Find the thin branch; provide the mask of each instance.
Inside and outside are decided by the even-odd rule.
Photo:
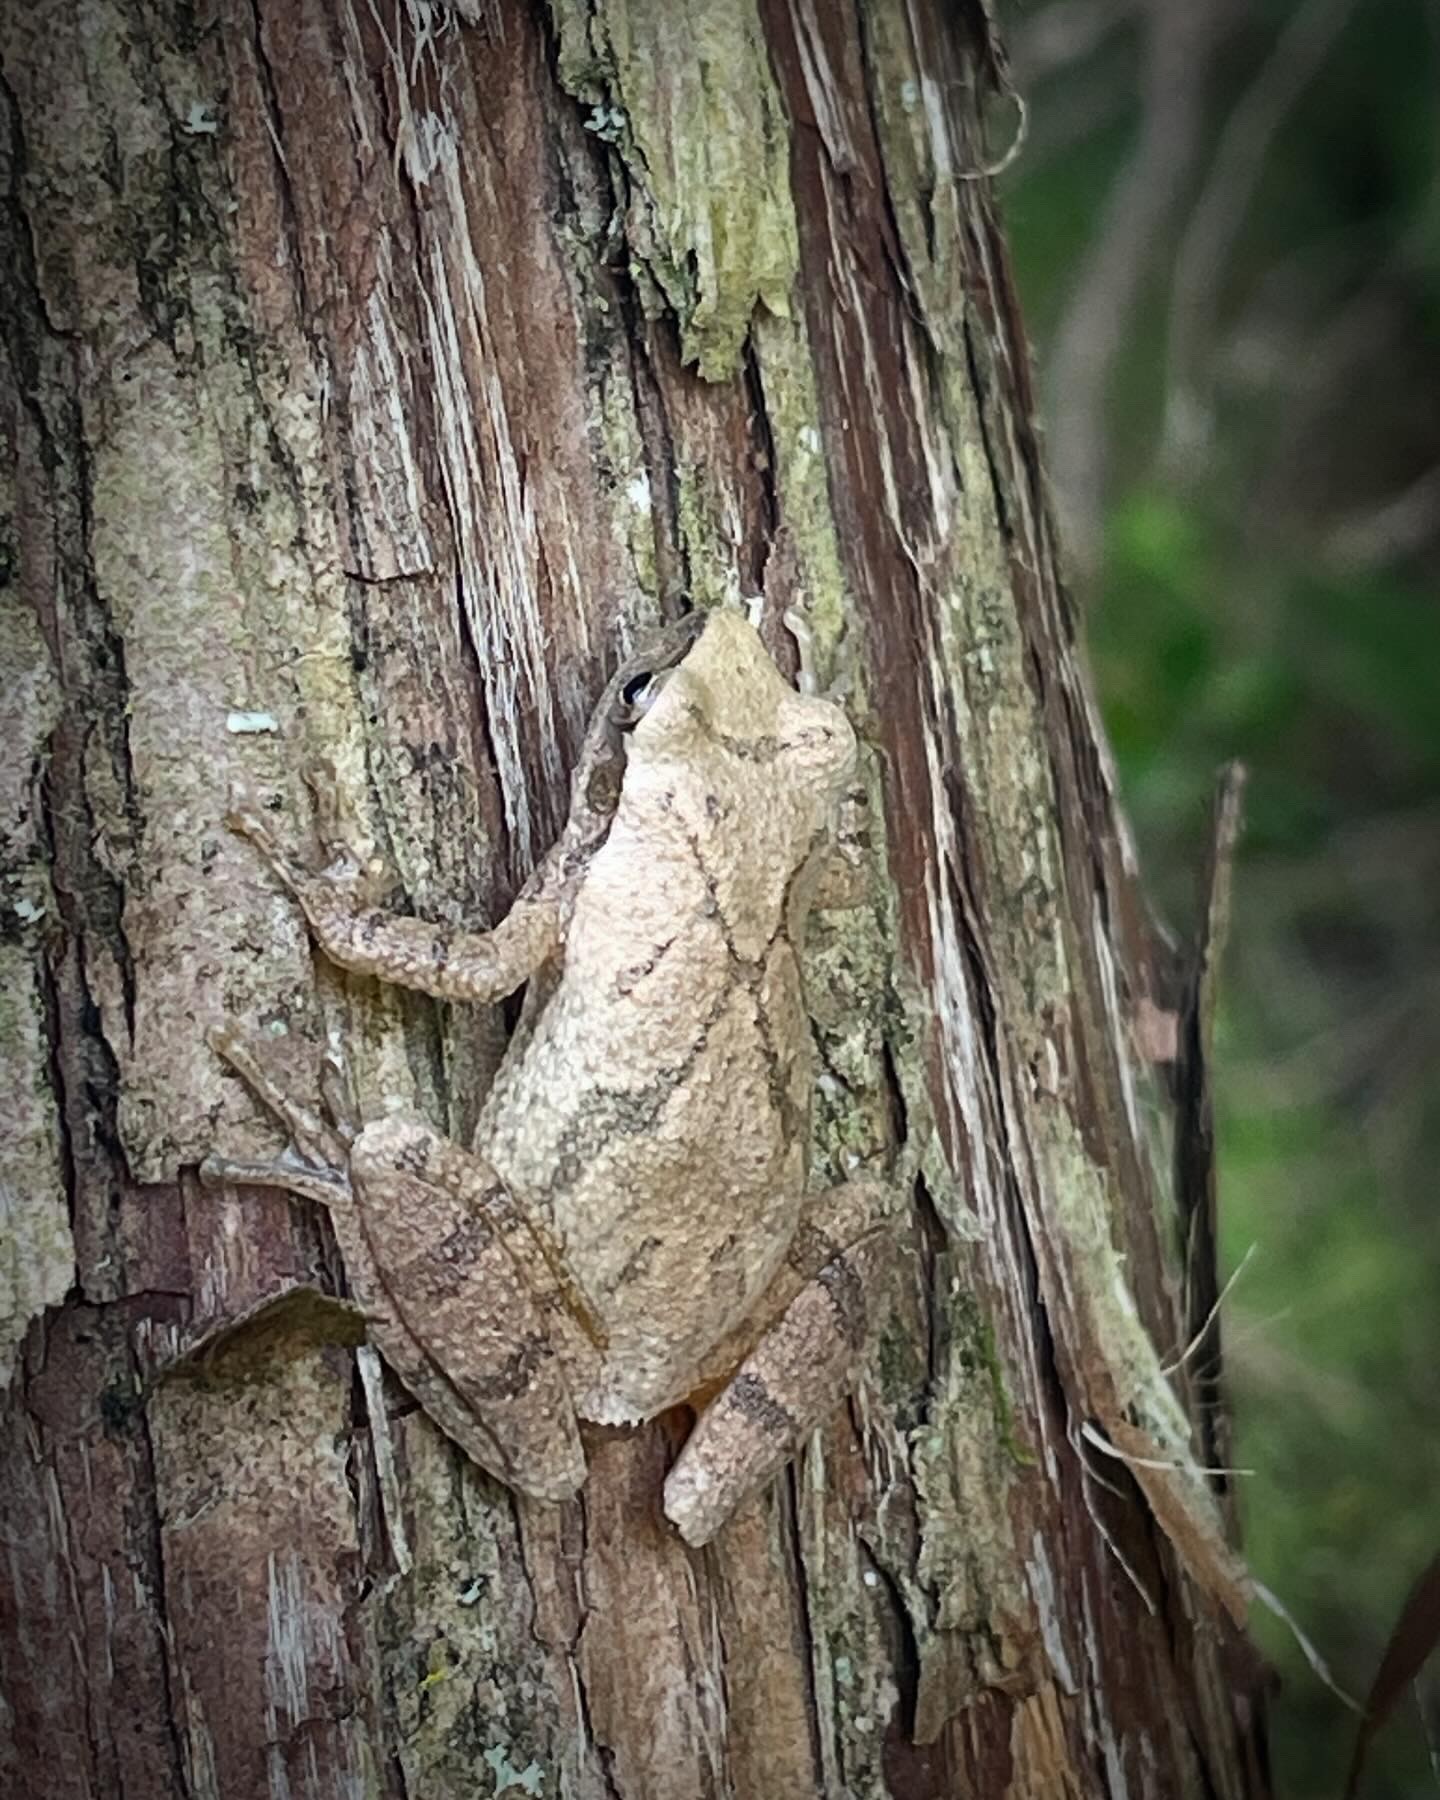
[[[1135,0],[1052,0],[1051,4],[1017,22],[1009,33],[1012,64],[1017,82],[1027,88],[1058,73],[1062,73],[1089,56],[1120,26],[1129,22],[1136,11]]]
[[[1194,1332],[1188,1344],[1180,1354],[1162,1367],[1162,1373],[1168,1377],[1179,1371],[1185,1364],[1204,1340],[1212,1324],[1218,1316],[1222,1305],[1241,1276],[1256,1251],[1257,1245],[1252,1243],[1228,1279],[1204,1318]]]
[[[1268,150],[1295,104],[1318,71],[1354,9],[1356,0],[1309,0],[1290,19],[1264,68],[1235,108],[1221,136],[1207,180],[1180,245],[1173,278],[1165,427],[1166,450],[1172,460],[1189,459],[1209,435],[1209,406],[1199,374],[1207,340],[1213,329],[1222,274],[1263,172]]]
[[[1110,375],[1131,327],[1144,277],[1198,152],[1203,118],[1203,87],[1214,31],[1214,0],[1148,0],[1140,133],[1129,161],[1112,189],[1108,206],[1059,331],[1052,364],[1051,471],[1066,527],[1071,558],[1082,574],[1094,568],[1099,552],[1108,459],[1105,410]]]

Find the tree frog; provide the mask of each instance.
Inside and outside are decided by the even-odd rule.
[[[492,1002],[527,984],[521,1018],[484,1104],[472,1149],[447,1140],[419,1118],[390,1115],[357,1128],[340,1102],[322,1119],[277,1088],[234,1031],[216,1033],[214,1046],[290,1129],[291,1149],[272,1163],[206,1159],[205,1181],[282,1186],[328,1206],[352,1286],[380,1351],[434,1422],[475,1462],[521,1493],[553,1501],[574,1495],[586,1475],[581,1421],[620,1426],[689,1402],[698,1418],[664,1485],[663,1510],[689,1544],[705,1544],[746,1497],[784,1465],[852,1385],[894,1255],[891,1190],[869,1178],[813,1194],[806,1188],[812,1052],[798,949],[832,845],[837,803],[855,768],[855,735],[837,703],[790,688],[744,615],[720,610],[683,620],[611,680],[584,741],[563,835],[492,932],[454,932],[369,905],[370,872],[342,844],[324,869],[308,868],[280,847],[259,807],[241,802],[229,819],[303,909],[317,945],[336,964],[451,1000]]]

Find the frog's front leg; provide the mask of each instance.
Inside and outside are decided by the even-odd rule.
[[[311,869],[278,844],[263,809],[243,791],[234,794],[225,820],[232,830],[252,843],[280,883],[302,907],[315,940],[331,961],[358,973],[371,975],[445,999],[485,1003],[511,994],[557,946],[561,927],[561,905],[552,883],[520,894],[506,917],[490,932],[463,932],[369,905],[374,872],[345,844],[332,772],[322,767],[311,771],[307,778],[315,798],[320,834],[330,855],[325,867]]]
[[[555,1342],[564,1329],[584,1347],[570,1357],[594,1355],[595,1326],[552,1246],[530,1226],[489,1167],[414,1118],[392,1117],[370,1124],[354,1136],[318,1120],[279,1088],[234,1033],[216,1033],[211,1043],[290,1130],[293,1149],[272,1162],[238,1162],[212,1155],[200,1169],[204,1182],[279,1187],[322,1202],[329,1210],[351,1285],[380,1353],[435,1424],[477,1464],[517,1490],[549,1501],[567,1498],[584,1482],[585,1462],[566,1369]]]
[[[736,1369],[734,1353],[724,1356],[733,1372],[703,1409],[664,1486],[664,1511],[689,1544],[707,1544],[740,1504],[792,1459],[807,1436],[825,1420],[852,1387],[898,1260],[893,1193],[879,1183],[856,1181],[812,1197],[785,1263],[758,1309],[750,1349]]]
[[[699,634],[704,614],[690,614],[665,628],[641,651],[619,665],[598,702],[572,773],[569,814],[560,838],[531,874],[504,918],[489,932],[459,931],[381,909],[370,903],[377,868],[350,848],[351,832],[332,769],[322,765],[306,775],[315,800],[319,834],[329,860],[322,868],[309,868],[278,844],[262,807],[244,791],[233,794],[226,823],[254,845],[275,876],[302,907],[315,939],[329,958],[343,967],[448,1000],[489,1004],[509,996],[558,949],[578,877],[608,830],[618,801],[624,764],[624,730],[652,692],[657,679],[678,665]]]

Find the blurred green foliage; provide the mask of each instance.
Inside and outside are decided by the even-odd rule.
[[[1031,0],[1002,14],[1033,124],[1030,145],[1004,180],[1007,224],[1040,372],[1056,470],[1101,471],[1090,513],[1067,518],[1102,703],[1153,893],[1174,925],[1190,930],[1215,770],[1236,755],[1252,773],[1219,1035],[1222,1240],[1229,1268],[1255,1247],[1224,1309],[1227,1381],[1236,1419],[1247,1556],[1352,1694],[1364,1696],[1407,1587],[1440,1546],[1440,1207],[1440,603],[1440,9],[1426,0],[1271,0],[1251,5],[1179,0]],[[1310,1671],[1285,1627],[1258,1616],[1255,1630],[1284,1679],[1270,1715],[1278,1794],[1339,1796],[1355,1722]],[[1414,1707],[1377,1739],[1362,1792],[1381,1800],[1436,1791]],[[1086,316],[1112,326],[1098,272],[1108,268],[1121,328],[1108,345]],[[1188,140],[1177,94],[1188,80],[1198,122]],[[1100,359],[1096,404],[1073,407]]]

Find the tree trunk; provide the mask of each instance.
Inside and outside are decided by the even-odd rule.
[[[1259,1795],[1264,1774],[1244,1590],[1194,1453],[1175,1242],[1205,1193],[1203,1070],[1174,959],[1149,927],[1063,593],[1036,450],[1025,346],[985,172],[980,101],[1001,65],[980,9],[927,0],[550,0],[74,2],[4,8],[7,581],[0,602],[4,687],[4,1355],[14,1366],[0,1494],[0,1786],[18,1796],[592,1796]],[[275,1194],[202,1191],[204,1154],[273,1152],[275,1138],[205,1043],[222,1018],[265,1031],[294,1085],[313,1095],[321,1045],[338,1032],[367,1113],[396,1093],[464,1138],[505,1018],[410,998],[331,968],[223,813],[237,779],[305,817],[304,769],[328,758],[415,914],[446,921],[495,919],[557,830],[586,713],[621,648],[658,617],[763,591],[776,651],[780,610],[800,601],[863,741],[873,897],[813,923],[807,973],[821,1078],[811,1179],[885,1164],[913,1196],[905,1280],[857,1395],[707,1551],[688,1551],[659,1514],[660,1484],[689,1421],[588,1433],[589,1481],[575,1504],[523,1503],[467,1464],[367,1350],[299,1325],[193,1379],[180,1353],[279,1289],[344,1283],[319,1210]]]

